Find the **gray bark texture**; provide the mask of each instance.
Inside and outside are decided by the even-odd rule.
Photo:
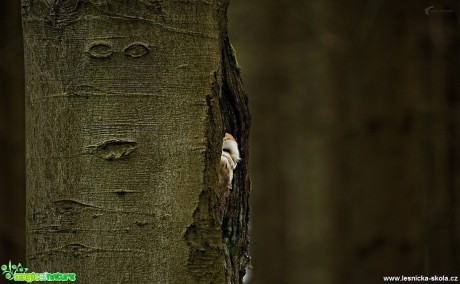
[[[133,1],[71,0],[22,0],[26,82],[27,262],[29,269],[38,272],[76,272],[78,283],[241,283],[247,263],[249,204],[248,151],[249,111],[239,72],[227,35],[227,1],[214,0],[210,1],[137,0]],[[225,132],[233,134],[239,143],[243,161],[236,170],[232,191],[222,205],[220,201],[217,172],[221,152],[222,138]]]

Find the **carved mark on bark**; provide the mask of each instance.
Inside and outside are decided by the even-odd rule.
[[[87,153],[95,155],[106,160],[115,160],[124,159],[128,157],[137,147],[137,143],[132,141],[113,140],[109,140],[101,143],[97,145],[87,146]]]

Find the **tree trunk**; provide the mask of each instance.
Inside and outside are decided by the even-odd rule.
[[[227,36],[226,15],[227,1],[165,1],[36,0],[22,0],[26,74],[27,253],[28,268],[37,272],[75,272],[80,283],[240,283],[247,265],[249,180],[247,170],[249,113],[239,74]],[[237,169],[232,191],[224,204],[220,203],[217,170],[221,152],[222,138],[225,132],[233,133],[240,145],[243,161]]]

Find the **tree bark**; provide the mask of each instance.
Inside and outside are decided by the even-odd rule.
[[[249,181],[247,172],[249,115],[246,97],[227,35],[226,16],[228,1],[161,1],[39,0],[22,0],[26,74],[27,265],[35,271],[76,272],[79,283],[241,283],[247,263]],[[224,204],[220,203],[217,172],[224,132],[231,132],[239,142],[243,160],[236,172],[232,191]]]

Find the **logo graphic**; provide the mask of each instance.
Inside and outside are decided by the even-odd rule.
[[[13,280],[16,272],[22,273],[28,271],[28,268],[23,268],[21,263],[20,263],[17,265],[11,264],[11,261],[9,261],[8,266],[6,265],[1,265],[2,275],[4,275],[7,280]]]
[[[430,6],[426,8],[425,9],[425,13],[426,15],[430,15],[430,10],[434,8],[434,6]]]
[[[21,263],[17,265],[13,264],[9,261],[8,265],[5,264],[1,266],[2,273],[8,281],[9,280],[24,282],[43,281],[76,281],[76,273],[61,273],[59,272],[55,273],[41,272],[43,273],[29,272],[28,274],[28,268],[23,267]]]
[[[430,6],[424,9],[425,13],[427,16],[437,14],[443,15],[454,14],[454,10],[450,9],[438,9],[434,6]]]

